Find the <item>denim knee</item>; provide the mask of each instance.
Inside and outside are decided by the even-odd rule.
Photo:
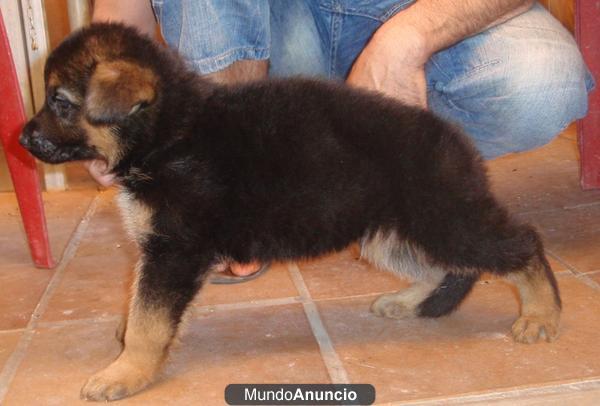
[[[446,118],[459,123],[474,140],[476,145],[486,158],[492,158],[508,153],[528,150],[546,144],[572,122],[586,114],[588,105],[588,91],[593,88],[593,80],[572,37],[564,29],[532,29],[531,25],[523,26],[518,20],[491,30],[489,36],[483,35],[467,40],[469,51],[476,49],[479,56],[485,54],[486,58],[471,66],[451,80],[443,81],[434,71],[429,92],[429,103],[431,109]],[[432,71],[436,70],[435,65],[450,56],[442,55],[432,62]],[[457,52],[469,53],[459,49],[449,55],[458,58]]]

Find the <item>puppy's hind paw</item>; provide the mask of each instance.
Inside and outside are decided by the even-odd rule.
[[[371,311],[377,316],[396,319],[406,319],[415,317],[415,309],[413,304],[403,300],[401,294],[396,293],[394,294],[388,294],[380,296],[371,306]]]
[[[546,317],[522,316],[513,324],[512,329],[513,338],[518,342],[522,343],[531,344],[544,339],[548,342],[554,341],[558,335],[558,318]]]

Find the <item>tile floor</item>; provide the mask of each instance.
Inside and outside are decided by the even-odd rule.
[[[572,128],[546,147],[530,153],[505,157],[490,163],[490,172],[495,191],[516,215],[537,225],[545,238],[548,254],[556,271],[565,304],[561,336],[555,343],[528,346],[514,343],[508,333],[519,308],[512,286],[496,279],[483,279],[461,308],[451,316],[437,320],[392,321],[372,316],[367,307],[378,294],[402,288],[407,283],[372,268],[357,259],[356,247],[321,259],[294,264],[278,264],[260,279],[235,286],[207,286],[190,311],[189,322],[159,381],[147,390],[121,404],[223,405],[223,390],[228,383],[320,383],[337,382],[372,383],[376,388],[378,404],[447,404],[600,405],[600,345],[597,339],[600,327],[600,191],[582,192],[579,187],[575,139]],[[0,405],[67,405],[83,403],[78,399],[79,388],[88,376],[109,363],[120,351],[113,334],[125,307],[136,250],[123,234],[113,199],[114,191],[99,192],[88,182],[75,179],[73,191],[45,195],[53,249],[61,264],[54,270],[39,270],[31,267],[13,194],[0,194]]]

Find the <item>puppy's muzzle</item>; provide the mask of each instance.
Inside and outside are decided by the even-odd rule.
[[[28,125],[24,129],[19,139],[19,143],[28,150],[35,156],[43,160],[49,159],[51,157],[57,152],[57,146],[45,137],[42,134],[39,130]]]
[[[48,163],[59,163],[76,160],[91,159],[97,158],[97,154],[85,145],[77,142],[64,142],[58,143],[38,129],[38,124],[32,119],[24,128],[19,140],[20,144],[30,152],[37,158]]]

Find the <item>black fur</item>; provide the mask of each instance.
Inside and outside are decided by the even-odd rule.
[[[540,283],[551,284],[556,304],[560,303],[556,282],[544,257],[540,239],[531,227],[514,222],[491,194],[482,160],[465,134],[428,112],[373,93],[350,88],[342,84],[303,79],[269,80],[229,88],[209,83],[188,69],[179,57],[129,29],[115,24],[97,24],[74,35],[53,52],[46,67],[49,96],[62,85],[78,95],[81,105],[73,104],[65,114],[55,114],[51,100],[25,130],[22,141],[41,159],[57,161],[53,157],[68,155],[68,146],[76,143],[79,151],[69,159],[105,158],[93,144],[83,151],[80,146],[91,138],[77,123],[86,118],[86,92],[97,65],[106,61],[125,60],[150,70],[157,76],[156,97],[138,104],[138,108],[103,117],[102,123],[86,120],[91,125],[109,125],[121,151],[112,169],[129,195],[136,201],[151,209],[151,232],[138,238],[144,257],[137,291],[147,307],[168,309],[175,326],[212,266],[223,261],[251,262],[310,258],[341,249],[362,238],[379,232],[393,232],[425,255],[429,264],[449,272],[439,287],[417,307],[418,315],[436,318],[455,309],[484,270],[501,275],[527,271],[535,259],[545,264]],[[53,146],[52,157],[31,146],[38,136]]]
[[[176,248],[206,265],[220,257],[242,262],[307,258],[342,249],[365,234],[381,228],[393,230],[423,250],[435,264],[449,268],[468,268],[503,273],[522,268],[537,250],[535,232],[512,222],[490,192],[482,161],[465,135],[432,114],[373,93],[349,88],[341,84],[302,79],[271,80],[232,88],[212,85],[188,70],[175,55],[122,26],[98,24],[74,36],[60,46],[49,59],[46,72],[66,70],[56,66],[70,55],[78,53],[89,38],[96,37],[114,45],[110,58],[124,57],[151,68],[160,78],[159,98],[150,106],[114,125],[126,152],[113,170],[133,196],[153,208],[155,235],[148,240],[143,249],[159,259]],[[68,74],[88,77],[97,62],[91,60],[86,64],[68,65]],[[85,94],[86,83],[76,82]],[[178,276],[171,273],[168,279],[173,282]],[[181,275],[186,282],[190,275]]]
[[[455,310],[470,291],[477,280],[479,276],[470,274],[466,275],[460,275],[448,273],[438,287],[422,302],[418,306],[417,314],[421,317],[437,318],[450,313]]]

